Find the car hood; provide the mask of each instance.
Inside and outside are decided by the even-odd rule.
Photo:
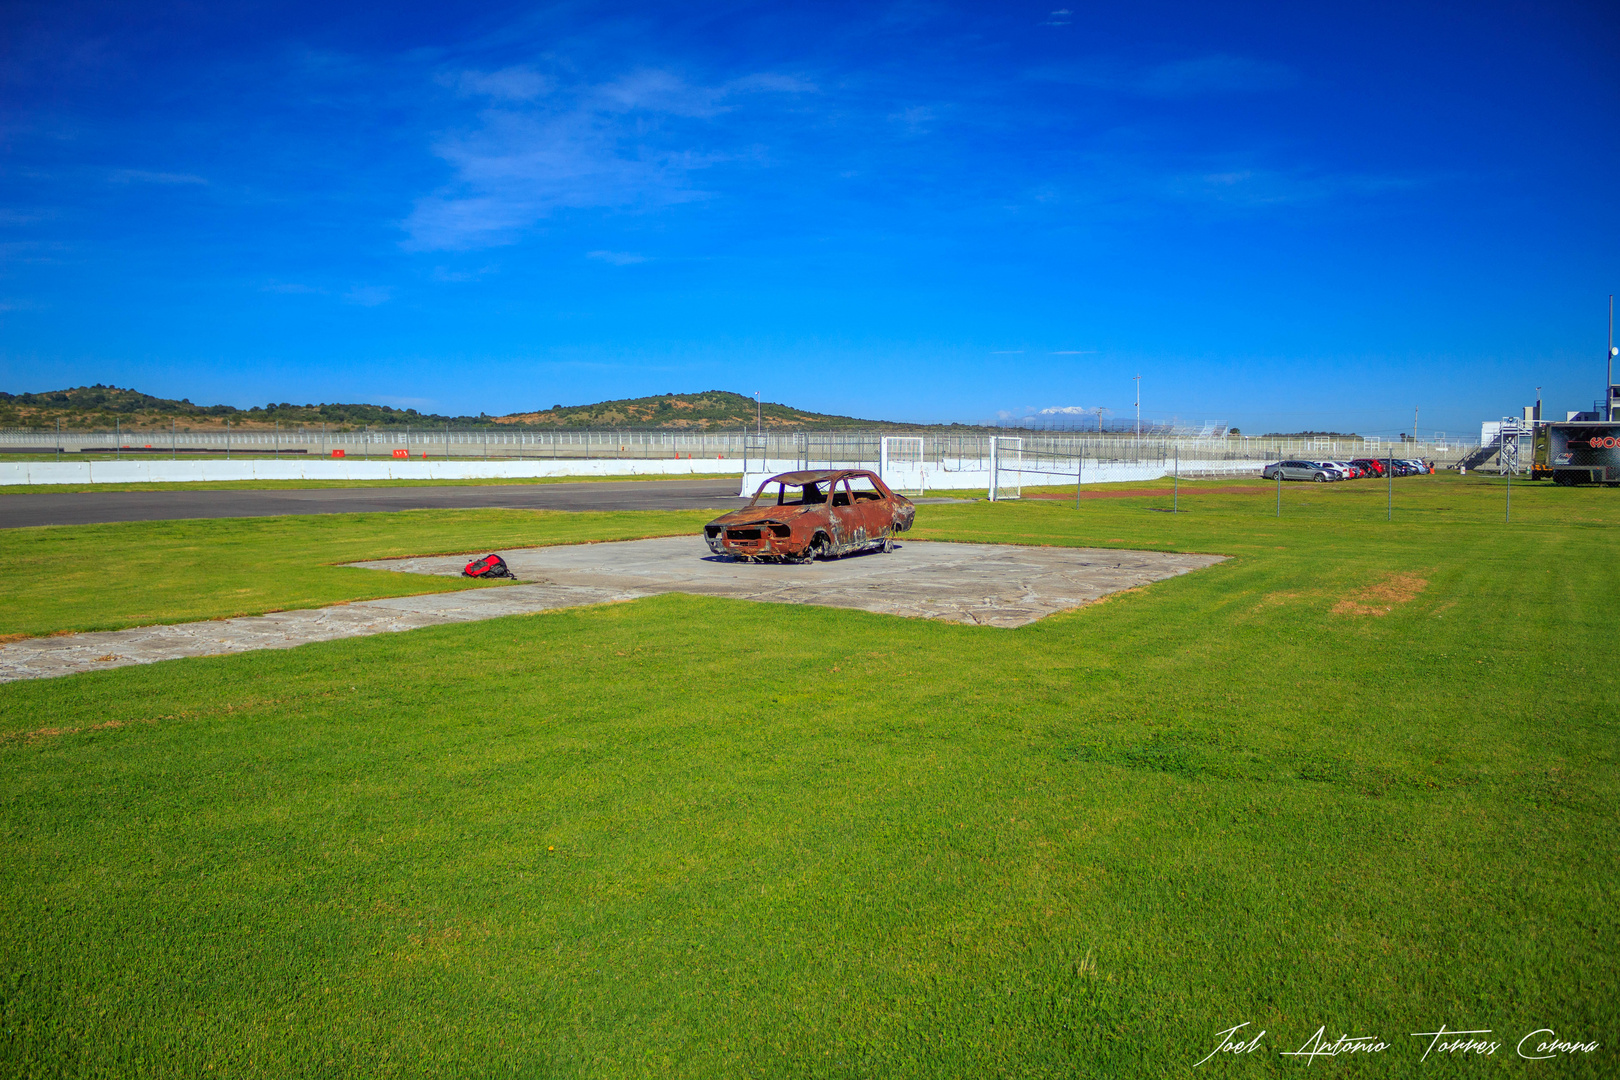
[[[825,504],[815,504],[807,506],[764,506],[743,508],[723,515],[711,521],[710,525],[730,526],[756,523],[764,521],[777,521],[785,524],[800,516],[825,509]]]

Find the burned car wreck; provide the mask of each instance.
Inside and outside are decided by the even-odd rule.
[[[876,474],[862,470],[824,470],[783,473],[764,481],[748,506],[721,516],[705,526],[704,536],[712,552],[750,561],[808,562],[818,558],[830,558],[872,548],[891,549],[894,536],[911,528],[915,513],[914,503],[890,490]]]

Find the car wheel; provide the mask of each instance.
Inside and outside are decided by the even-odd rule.
[[[896,547],[893,537],[891,536],[885,536],[881,547],[881,551],[886,554],[894,551]]]
[[[1316,473],[1313,478],[1315,482],[1325,482],[1326,478],[1325,474],[1320,473]]]

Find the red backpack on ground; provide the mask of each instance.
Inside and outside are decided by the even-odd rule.
[[[464,576],[476,578],[512,578],[513,576],[502,558],[496,554],[492,554],[475,560],[467,564],[463,571]]]

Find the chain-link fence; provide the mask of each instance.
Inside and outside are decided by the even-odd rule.
[[[511,431],[427,427],[350,430],[317,427],[175,427],[126,430],[12,429],[0,431],[0,455],[61,456],[65,460],[86,455],[133,458],[328,456],[339,450],[346,457],[516,460],[589,459],[711,459],[755,464],[785,462],[800,468],[878,468],[883,460],[883,439],[904,438],[907,461],[915,459],[932,475],[989,469],[994,438],[1018,439],[1025,459],[1164,465],[1178,459],[1186,473],[1230,471],[1218,463],[1260,462],[1292,457],[1331,460],[1394,455],[1451,464],[1476,449],[1476,443],[1444,440],[1406,441],[1353,438],[1304,438],[1220,437],[1016,431],[943,434],[926,431],[808,432],[688,432],[615,429],[584,431]]]

